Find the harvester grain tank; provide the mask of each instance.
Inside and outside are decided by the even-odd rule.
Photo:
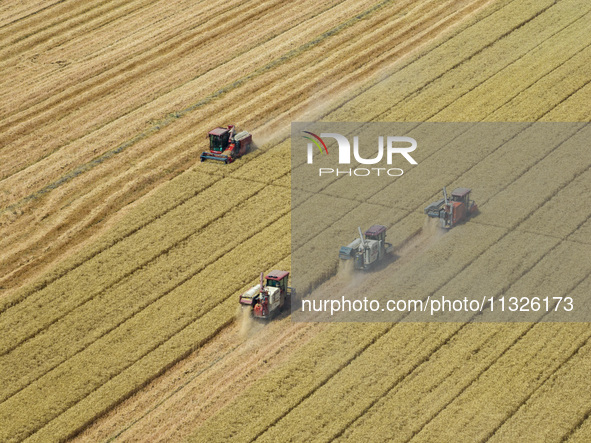
[[[358,227],[359,237],[352,241],[349,245],[341,247],[339,253],[340,260],[353,260],[354,269],[368,269],[388,255],[393,252],[393,245],[385,241],[387,227],[380,225],[373,225],[363,234],[360,227]]]
[[[235,125],[230,125],[226,128],[219,127],[212,130],[208,133],[209,141],[209,150],[202,153],[200,157],[202,162],[209,159],[212,160],[222,161],[227,164],[232,162],[236,159],[249,152],[252,144],[252,135],[246,131],[236,133]]]
[[[467,188],[456,188],[451,195],[451,201],[448,197],[445,186],[443,189],[444,198],[432,203],[425,208],[424,212],[430,217],[439,219],[441,228],[449,229],[477,212],[478,208],[474,201],[470,199],[470,195],[471,189]]]
[[[286,302],[296,291],[292,288],[288,286],[289,271],[272,270],[265,278],[261,272],[259,283],[240,295],[239,302],[243,307],[250,310],[252,316],[256,318],[267,319],[271,318],[281,311]]]

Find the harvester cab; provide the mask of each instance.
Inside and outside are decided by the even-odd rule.
[[[393,245],[385,241],[387,227],[380,225],[373,225],[363,234],[360,227],[358,227],[359,237],[355,239],[347,246],[340,247],[339,258],[342,260],[353,260],[354,269],[368,269],[375,263],[383,259],[388,254],[393,253]]]
[[[444,198],[432,203],[425,208],[424,212],[430,217],[439,219],[441,228],[449,229],[477,212],[478,208],[474,201],[470,199],[470,195],[471,189],[467,188],[456,188],[451,195],[449,200],[445,186],[443,189]]]
[[[263,278],[263,273],[261,273],[259,285],[254,286],[244,293],[240,295],[239,302],[245,309],[250,309],[251,315],[255,318],[268,319],[280,312],[286,302],[295,292],[292,287],[288,287],[288,283],[289,271],[272,270],[267,276]]]
[[[208,133],[209,141],[209,151],[203,152],[199,158],[202,162],[208,159],[222,161],[226,163],[231,163],[236,159],[249,152],[252,144],[252,135],[246,131],[236,133],[234,125],[230,125],[226,128],[219,127],[212,130]]]

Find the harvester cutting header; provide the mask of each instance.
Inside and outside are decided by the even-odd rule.
[[[478,208],[474,201],[469,199],[471,190],[468,188],[456,188],[451,195],[451,201],[448,198],[445,186],[443,189],[444,198],[432,203],[425,208],[424,212],[430,217],[439,219],[441,228],[450,229],[458,223],[476,213]]]
[[[383,259],[387,254],[391,254],[393,250],[392,244],[385,241],[387,227],[380,225],[372,225],[363,235],[360,227],[358,227],[359,237],[354,240],[347,246],[340,247],[339,258],[342,260],[353,260],[354,269],[368,269],[375,263]]]
[[[226,128],[219,127],[212,130],[208,133],[209,141],[209,150],[202,153],[200,157],[202,162],[209,159],[213,160],[222,161],[227,164],[232,162],[236,159],[249,152],[252,144],[252,135],[246,131],[236,133],[235,125],[230,125]]]
[[[289,272],[287,271],[273,270],[263,279],[263,273],[260,274],[260,283],[254,286],[244,293],[240,295],[239,302],[244,308],[250,308],[251,314],[254,318],[268,319],[272,317],[280,311],[286,302],[295,292],[293,288],[287,286],[288,282]]]

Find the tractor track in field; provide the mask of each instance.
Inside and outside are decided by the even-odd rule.
[[[21,21],[29,19],[34,16],[52,8],[61,3],[63,3],[67,0],[59,0],[49,5],[45,6],[40,9],[38,9],[34,6],[29,9],[34,9],[33,12],[27,13],[28,9],[20,12],[21,16],[13,19],[9,19],[4,23],[0,24],[0,29],[7,27]],[[0,10],[0,16],[4,16],[3,15],[5,11],[9,10],[9,8],[4,8],[6,9]],[[18,15],[18,12],[13,12],[13,15]],[[22,4],[23,2],[19,2]]]
[[[89,201],[90,205],[90,206],[94,206],[91,201],[90,203]],[[253,158],[253,160],[254,160],[254,159]]]

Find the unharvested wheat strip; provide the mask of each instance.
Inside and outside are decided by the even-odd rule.
[[[203,270],[246,239],[265,228],[288,211],[283,202],[289,195],[288,189],[281,190],[269,186],[209,225],[143,267],[114,286],[74,309],[47,328],[9,353],[0,357],[0,403],[4,400],[86,347],[174,289]],[[85,295],[74,290],[72,295],[81,298]],[[263,212],[256,210],[263,206],[267,209]],[[222,241],[225,246],[217,246]],[[72,335],[71,331],[77,331],[76,335]]]
[[[580,288],[579,283],[581,281],[580,276],[589,275],[590,269],[584,265],[578,257],[585,251],[584,247],[565,243],[551,253],[551,257],[545,257],[536,268],[523,279],[519,281],[505,294],[507,297],[525,293],[521,287],[525,284],[532,288],[543,288],[535,293],[541,297],[548,296],[558,296],[568,294],[575,296],[585,290]],[[576,333],[574,325],[554,325],[542,324],[536,325],[531,334],[535,337],[540,330],[544,331],[551,328],[555,334],[560,333]],[[567,358],[572,348],[568,348],[562,351],[557,350],[552,361]],[[362,424],[364,431],[368,431],[374,422],[373,418]],[[589,329],[584,326],[582,338],[589,337]],[[397,392],[390,402],[396,402],[398,408],[400,403],[395,399],[402,395]],[[391,414],[391,408],[382,405],[383,413]],[[461,288],[450,288],[450,294],[461,292]],[[564,277],[560,278],[555,277],[550,281],[546,278],[550,274]],[[361,431],[347,436],[361,438]],[[477,284],[471,287],[485,288],[490,285]],[[540,359],[540,367],[544,367],[547,359]],[[500,380],[499,385],[504,386],[510,382]],[[520,328],[514,327],[516,334],[518,340]],[[425,380],[418,379],[416,383],[425,383]],[[489,404],[488,400],[483,402],[481,399],[481,404]],[[570,292],[574,284],[575,292]],[[379,412],[375,418],[379,420]],[[527,324],[527,330],[532,326]],[[479,275],[485,275],[482,271]],[[428,397],[425,401],[429,402]]]
[[[571,432],[566,441],[569,443],[583,443],[588,442],[591,438],[591,419],[589,419],[590,414],[588,413],[582,423],[574,429]]]
[[[358,357],[281,420],[270,427],[256,439],[261,442],[288,441],[291,436],[297,435],[299,441],[331,441],[339,427],[351,420],[377,395],[393,380],[402,378],[447,341],[448,334],[443,333],[459,328],[454,324],[445,325],[413,323],[413,324],[396,324],[387,335],[381,337]],[[369,441],[378,441],[377,428],[376,433]],[[205,434],[197,432],[195,441]],[[396,335],[396,340],[392,340],[391,335]]]
[[[591,370],[591,345],[588,340],[562,367],[550,376],[542,386],[491,436],[490,441],[494,442],[511,440],[516,441],[560,441],[589,414],[589,406],[591,402],[589,384],[586,378]],[[591,291],[591,279],[589,277],[570,294],[574,299],[587,298]],[[571,330],[584,325],[568,325]],[[590,337],[591,331],[587,325],[587,332]],[[552,421],[552,426],[548,426],[548,421]],[[563,330],[567,325],[560,325]],[[550,328],[550,324],[544,327]]]
[[[263,156],[256,161],[248,162],[241,168],[234,173],[233,177],[240,179],[271,184],[275,184],[275,181],[289,173],[291,169],[291,145],[289,139],[284,141],[268,149]],[[290,186],[291,182],[286,184]]]
[[[211,310],[244,285],[260,267],[266,268],[288,255],[289,217],[285,215],[264,231],[251,237],[195,276],[90,346],[30,385],[0,405],[0,422],[7,423],[0,432],[4,439],[9,435],[23,438],[40,429],[63,412],[78,409],[79,405],[71,407],[90,394],[96,394],[96,389],[146,356]],[[112,405],[107,398],[99,397],[94,410]],[[70,429],[79,427],[81,418],[68,420]],[[133,382],[138,388],[146,381],[146,373]],[[234,272],[222,281],[218,277],[230,267]],[[242,260],[246,253],[253,259],[248,264]],[[175,357],[169,356],[165,364],[170,365]],[[76,417],[84,415],[78,410]],[[110,395],[122,395],[119,391]]]
[[[316,392],[296,409],[289,414],[274,427],[270,429],[269,435],[264,434],[265,441],[282,440],[288,432],[306,435],[315,435],[328,440],[339,434],[346,426],[374,403],[374,399],[396,386],[401,376],[398,372],[392,371],[391,358],[376,358],[371,377],[367,377],[368,370],[356,366],[357,360],[351,364],[351,372],[344,370],[333,378],[327,386]],[[482,296],[498,296],[498,289],[513,282],[556,244],[559,240],[530,234],[512,233],[489,249],[461,273],[432,296],[454,300],[458,294],[469,294],[478,299]],[[387,286],[396,288],[404,293],[404,281],[413,279],[401,269],[397,278],[387,280]],[[331,404],[333,412],[335,407],[344,409],[335,415],[344,419],[329,419],[324,415],[316,416],[310,411],[325,410],[324,404]],[[454,324],[452,328],[441,327],[441,340],[453,336],[462,326]],[[439,401],[434,403],[433,398],[425,402],[430,405],[445,404],[445,395],[435,394]],[[395,329],[386,334],[391,342],[398,342],[400,338]],[[337,399],[349,396],[353,404],[345,403],[340,405]],[[506,337],[507,346],[516,338],[512,330]],[[399,426],[397,436],[401,441],[408,437]],[[417,394],[418,398],[409,399],[409,405],[415,405],[422,394]],[[488,294],[476,292],[474,288],[488,289]],[[372,423],[367,429],[375,433],[376,423]],[[507,250],[515,251],[507,261]],[[412,296],[424,299],[424,294],[418,293]],[[368,391],[375,391],[374,395],[364,396]],[[412,275],[426,275],[413,270]],[[478,324],[479,332],[487,329]],[[405,416],[410,412],[405,409],[401,414]],[[305,428],[300,428],[301,423],[306,423]],[[382,293],[387,299],[388,291]],[[475,281],[469,276],[478,276]],[[379,298],[380,290],[374,295]],[[430,357],[429,362],[433,361],[435,357]],[[377,348],[373,355],[380,352]],[[355,440],[363,437],[356,435]],[[402,401],[398,398],[397,405]]]
[[[412,272],[408,275],[425,275],[425,272],[420,272],[417,270],[412,270]],[[412,281],[412,279],[408,278],[409,279],[404,278],[405,272],[400,278],[404,281]],[[443,256],[448,256],[443,252],[435,255],[438,257]],[[461,242],[456,242],[453,246],[457,248],[457,244],[463,243]],[[535,202],[532,202],[532,207],[535,208]],[[550,239],[551,242],[556,242],[557,240]],[[548,246],[546,246],[545,249],[543,248],[544,250],[548,250]],[[566,172],[570,173],[570,170]],[[449,234],[453,234],[453,232]],[[528,243],[527,241],[526,244]]]
[[[384,439],[395,442],[408,441],[422,424],[421,417],[435,412],[460,383],[468,384],[479,374],[483,367],[490,365],[497,356],[498,348],[504,345],[508,346],[514,338],[512,328],[501,324],[481,325],[470,328],[458,325],[442,324],[433,334],[441,341],[440,334],[454,327],[460,329],[457,333],[423,363],[399,383],[394,383],[388,395],[384,397],[376,397],[370,408],[360,417],[349,417],[353,424],[340,432],[336,441],[354,441],[369,434],[371,429],[375,440]]]
[[[571,95],[564,101],[560,102],[557,107],[551,110],[540,119],[543,121],[591,121],[591,83],[587,82],[586,84]]]
[[[583,344],[589,339],[591,332],[585,323],[567,324],[542,323],[537,325],[499,358],[494,364],[467,389],[422,429],[416,437],[419,441],[429,441],[436,435],[445,439],[451,438],[459,432],[471,439],[485,438],[518,409],[522,402],[549,377]],[[573,287],[572,279],[576,274],[569,275],[566,268],[560,268],[565,277],[554,279],[551,285],[541,286],[540,297],[553,296],[557,293],[545,289],[550,286],[561,294],[559,283],[569,291]],[[550,259],[541,262],[538,270],[546,272],[556,270],[556,263]],[[528,283],[548,282],[546,275],[527,274],[532,276]],[[568,259],[570,252],[567,247],[555,252]],[[522,292],[511,292],[511,296],[524,294]],[[456,418],[452,422],[448,421],[452,416]]]
[[[579,94],[584,96],[584,90],[591,80],[591,70],[588,61],[591,56],[591,46],[587,47],[540,79],[530,87],[522,91],[485,120],[492,121],[536,120],[547,121],[589,121],[591,113],[589,107],[581,104],[577,110],[565,111],[563,106]]]
[[[528,231],[561,238],[574,234],[573,229],[583,223],[591,217],[591,207],[588,211],[584,204],[585,200],[591,193],[591,170],[587,170],[554,196],[537,211],[524,222],[520,226],[520,230]],[[579,208],[576,212],[573,208]],[[591,240],[590,236],[587,240]]]
[[[584,61],[589,59],[589,54],[591,50],[591,39],[580,38],[591,33],[591,13],[587,13],[540,44],[515,61],[496,73],[484,82],[475,87],[436,115],[436,119],[441,121],[458,120],[473,120],[484,114],[488,114],[486,121],[498,121],[501,117],[508,120],[523,119],[528,113],[523,108],[514,108],[513,104],[506,106],[512,111],[509,117],[506,109],[496,113],[493,112],[507,103],[509,99],[520,93],[527,93],[528,89],[548,75],[556,75],[555,70],[569,71],[569,64],[574,65],[574,70],[582,69],[581,75],[590,69]],[[554,103],[542,103],[539,98],[535,99],[531,95],[528,100],[530,112],[539,109],[538,104],[543,109],[551,109]],[[506,78],[512,78],[513,82],[507,82]],[[566,95],[563,90],[562,97]]]
[[[446,106],[484,81],[490,78],[500,70],[526,55],[533,49],[540,46],[540,42],[550,39],[556,34],[583,17],[589,10],[588,3],[578,0],[568,0],[556,4],[545,13],[541,14],[524,26],[517,29],[504,38],[497,41],[492,45],[444,75],[421,90],[417,95],[382,115],[380,119],[386,121],[407,121],[409,115],[421,115],[423,120],[433,117]],[[546,20],[551,14],[553,18],[551,25]],[[473,120],[475,116],[470,115],[469,119]],[[483,112],[479,108],[476,112]]]
[[[427,441],[433,437],[433,433],[416,435],[422,428],[426,417],[432,417],[462,388],[469,386],[476,379],[487,378],[487,372],[482,372],[492,365],[503,364],[510,375],[525,385],[531,380],[542,374],[548,374],[553,368],[539,368],[539,374],[535,368],[536,359],[543,356],[532,356],[532,352],[544,352],[539,346],[539,340],[546,340],[547,348],[568,353],[585,341],[584,327],[580,325],[568,334],[557,335],[547,323],[545,331],[527,335],[526,343],[518,347],[524,351],[526,344],[534,347],[526,356],[532,359],[532,367],[512,369],[513,363],[505,361],[516,357],[514,353],[510,358],[502,354],[502,350],[512,345],[520,333],[524,333],[530,326],[519,324],[495,325],[471,325],[465,328],[447,345],[436,353],[428,362],[396,388],[386,397],[342,434],[342,438],[336,441],[357,441],[364,438],[383,439],[390,441],[407,441],[413,437],[418,441]],[[453,421],[465,424],[482,408],[473,407],[474,403],[467,403],[462,406],[460,415]],[[492,420],[503,412],[508,396],[495,400],[487,398],[484,404],[494,404],[495,411],[486,416]],[[462,431],[452,425],[449,431],[442,430],[439,438],[448,439]],[[497,380],[498,385],[505,385],[507,377]],[[556,363],[550,356],[551,366],[555,367]],[[385,426],[384,423],[396,423],[396,426]],[[533,431],[528,427],[523,427],[524,431]],[[478,438],[475,434],[470,438]]]
[[[0,341],[0,348],[3,353],[47,326],[75,307],[85,302],[171,248],[231,209],[235,203],[217,199],[218,195],[228,192],[247,198],[259,191],[264,186],[252,184],[246,187],[239,181],[228,179],[209,188],[146,227],[138,231],[113,247],[97,255],[62,278],[52,283],[40,291],[29,296],[17,305],[7,309],[0,318],[0,325],[5,332]],[[38,310],[43,305],[42,312]]]
[[[508,3],[483,19],[473,24],[427,53],[422,55],[416,60],[391,75],[359,96],[349,101],[325,118],[326,121],[365,121],[376,118],[402,103],[449,70],[470,59],[479,53],[486,47],[519,26],[526,26],[541,13],[552,6],[554,2],[550,1],[538,2],[534,1],[522,2],[514,2]],[[396,91],[400,99],[393,102],[382,99],[386,96],[390,96],[391,91]],[[416,122],[416,109],[410,114]]]
[[[375,438],[397,441],[406,441],[422,428],[425,424],[435,416],[453,400],[477,379],[488,376],[486,370],[507,352],[518,352],[511,349],[512,344],[522,350],[521,336],[527,333],[526,340],[537,337],[539,333],[552,329],[551,334],[556,334],[556,328],[547,324],[535,326],[536,332],[527,332],[532,328],[532,324],[488,325],[467,325],[453,342],[465,350],[458,354],[453,345],[442,348],[417,371],[398,385],[393,384],[391,390],[365,415],[358,420],[342,434],[345,439],[360,440],[372,432]],[[560,259],[544,258],[524,279],[531,281],[544,278],[548,271],[547,267],[556,267],[555,263],[561,263],[562,267],[555,272],[560,273],[569,270],[574,259],[566,257],[570,251],[567,245],[563,245],[550,254],[560,254]],[[557,341],[558,346],[549,346],[556,354],[552,361],[558,360],[562,352],[567,355],[589,336],[589,329],[582,325],[578,325],[582,327],[569,330],[565,333],[578,338],[574,345],[570,339],[563,344]],[[541,296],[548,294],[559,296],[568,294],[573,285],[568,275],[560,281],[554,282]],[[455,294],[465,293],[466,288],[460,274],[438,293],[453,298]],[[477,284],[469,287],[480,289],[473,296],[478,299],[486,288],[490,288],[494,291],[503,284],[489,281],[486,277]],[[397,428],[381,426],[387,416],[399,423]],[[540,372],[551,373],[551,365],[547,365],[546,360],[541,359]],[[450,367],[450,361],[459,358],[452,366],[463,370],[448,372],[441,369]],[[507,376],[497,380],[500,386],[506,386],[511,378]],[[535,361],[539,347],[535,347],[531,358]],[[471,275],[485,276],[490,274],[480,272]],[[481,400],[482,404],[490,404],[490,399]],[[521,284],[520,280],[511,288],[510,293],[514,292],[512,288]],[[484,344],[472,337],[482,337]],[[506,255],[501,252],[499,264]],[[515,232],[512,237],[524,235]],[[482,263],[485,268],[492,263]],[[505,240],[511,245],[509,236]],[[512,247],[519,248],[518,242]],[[474,410],[473,415],[478,415],[478,411]],[[505,273],[513,271],[505,268]],[[464,420],[473,419],[472,415]],[[478,266],[477,260],[472,266]],[[483,352],[483,347],[489,352]],[[409,420],[409,415],[415,419]]]
[[[558,149],[552,152],[504,190],[496,195],[487,203],[488,211],[482,214],[478,221],[484,223],[490,223],[513,228],[531,213],[530,206],[533,200],[540,206],[552,198],[553,194],[568,185],[573,178],[585,172],[591,163],[591,153],[585,146],[585,141],[591,132],[591,128],[586,127],[568,140]],[[502,219],[492,214],[498,214],[501,206],[504,214]],[[529,200],[527,205],[522,204],[525,200]]]

